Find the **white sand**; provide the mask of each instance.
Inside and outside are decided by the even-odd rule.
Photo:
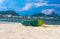
[[[26,27],[19,23],[0,23],[0,39],[60,39],[60,27],[56,28],[48,28],[36,27]]]

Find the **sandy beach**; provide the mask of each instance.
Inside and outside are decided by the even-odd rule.
[[[30,27],[32,26],[27,27],[23,25],[20,23],[0,23],[0,39],[60,39],[60,27],[54,28],[49,28],[37,27]]]

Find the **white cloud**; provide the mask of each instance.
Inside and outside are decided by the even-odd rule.
[[[27,4],[23,7],[22,8],[20,11],[30,10],[29,9],[33,6],[31,5],[33,4],[29,3]]]
[[[5,10],[3,11],[7,10],[7,6],[0,6],[0,11]]]
[[[27,2],[24,7],[20,7],[19,11],[23,11],[31,9],[32,7],[36,7],[47,6],[51,6],[60,7],[60,4],[49,4],[47,3],[51,1],[38,0],[26,0]],[[48,10],[48,15],[52,10],[53,12],[53,9],[47,9],[46,12]],[[30,1],[31,1],[31,2],[30,3]],[[45,10],[44,11],[45,13]]]
[[[25,6],[19,9],[21,10],[18,11],[23,11],[31,9],[33,7],[40,7],[45,5],[47,3],[29,3],[25,4]]]
[[[34,6],[37,7],[43,6],[45,4],[39,3],[35,3]]]
[[[60,7],[60,4],[46,4],[46,6],[53,6]]]
[[[47,3],[34,3],[34,6],[37,7],[45,6]]]
[[[0,9],[6,9],[8,7],[4,6],[0,6]]]
[[[46,2],[44,3],[34,3],[35,8],[36,7],[47,6],[51,6],[60,7],[60,4],[49,4]]]
[[[42,9],[42,13],[46,14],[50,14],[55,10],[53,9],[44,9],[43,11]]]
[[[47,6],[51,6],[60,7],[60,4],[54,4],[42,3],[27,3],[25,6],[20,9],[20,11],[23,11],[31,9],[32,7],[36,7]],[[52,9],[48,9],[46,10],[44,10],[44,12],[48,10],[48,11],[47,15],[48,14],[54,10]]]
[[[0,4],[4,3],[4,0],[0,0]]]

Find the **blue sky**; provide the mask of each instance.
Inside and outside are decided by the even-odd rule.
[[[27,14],[28,15],[32,15],[34,13],[40,13],[41,12],[45,14],[49,14],[53,11],[57,13],[56,14],[60,15],[60,1],[58,0],[0,0],[0,11],[11,10],[13,10],[17,12],[18,14],[23,15]]]

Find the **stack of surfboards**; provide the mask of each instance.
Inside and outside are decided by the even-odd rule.
[[[55,28],[59,26],[46,26],[44,25],[44,21],[42,20],[37,20],[27,21],[28,20],[22,22],[22,24],[26,26],[38,27],[41,26],[39,27],[50,28]]]
[[[42,26],[44,24],[43,20],[35,20],[31,21],[23,21],[22,24],[26,26],[36,26],[34,27],[38,26]]]

